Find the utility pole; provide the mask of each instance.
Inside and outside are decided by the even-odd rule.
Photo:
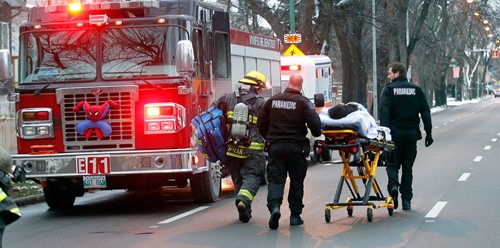
[[[289,11],[290,19],[290,34],[294,34],[295,32],[295,0],[289,0],[289,7],[290,13]]]
[[[375,16],[376,16],[375,0],[372,0],[372,99],[372,110],[374,119],[377,120],[378,118],[378,90],[377,69],[376,45],[377,40],[376,39],[376,37]]]

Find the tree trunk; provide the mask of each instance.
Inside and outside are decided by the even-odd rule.
[[[362,38],[363,23],[365,22],[363,15],[364,1],[353,1],[350,5],[341,7],[337,6],[334,9],[334,16],[333,25],[338,39],[341,55],[343,77],[342,100],[345,103],[354,101],[362,104],[366,106],[367,102],[367,98],[366,85],[367,81],[366,70],[363,65],[362,52],[364,49],[361,42]]]

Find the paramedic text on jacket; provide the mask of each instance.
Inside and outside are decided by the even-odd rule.
[[[283,92],[272,97],[267,101],[259,118],[258,126],[261,133],[266,139],[269,145],[268,149],[269,159],[267,167],[268,187],[267,206],[271,214],[268,225],[270,229],[277,229],[279,226],[279,220],[281,216],[280,207],[282,203],[287,174],[290,176],[290,187],[288,197],[289,208],[291,212],[290,225],[302,225],[303,221],[300,216],[303,208],[304,181],[308,167],[306,157],[309,153],[310,149],[310,142],[307,137],[307,128],[309,128],[313,136],[317,137],[321,135],[321,125],[319,116],[316,113],[313,104],[301,94],[302,85],[303,81],[301,76],[297,74],[290,77],[288,88]]]
[[[385,126],[391,129],[391,133],[396,147],[395,151],[396,163],[387,165],[388,184],[387,186],[389,193],[394,198],[394,208],[398,208],[398,186],[403,204],[403,210],[410,210],[413,194],[412,187],[413,173],[412,168],[416,157],[417,151],[416,143],[421,137],[419,126],[421,116],[426,134],[425,143],[426,148],[433,143],[432,134],[432,127],[430,111],[427,101],[423,92],[420,87],[409,82],[405,76],[406,72],[405,66],[400,63],[394,63],[389,66],[388,77],[391,82],[386,84],[382,92],[380,115],[381,126]],[[401,183],[399,183],[399,169],[402,168]]]
[[[229,137],[227,141],[227,148],[225,164],[229,169],[237,194],[235,202],[239,215],[240,222],[248,222],[251,217],[251,204],[264,178],[265,170],[264,138],[259,133],[257,127],[257,118],[265,102],[264,98],[258,95],[266,85],[267,79],[263,74],[257,71],[251,71],[245,75],[245,77],[238,82],[242,84],[238,90],[232,93],[224,95],[215,103],[223,112],[227,120]]]

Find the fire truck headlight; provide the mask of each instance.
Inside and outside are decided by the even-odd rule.
[[[37,135],[48,135],[50,131],[49,130],[50,127],[48,126],[39,126],[36,131]]]
[[[54,127],[52,113],[52,108],[26,108],[18,111],[16,117],[16,125],[17,133],[21,138],[28,139],[54,138]]]
[[[166,122],[161,122],[161,130],[169,131],[173,131],[174,129],[174,122],[172,121],[164,121]]]
[[[150,131],[159,131],[160,129],[160,122],[148,122],[147,125],[147,130]]]
[[[36,133],[36,127],[32,126],[27,126],[23,128],[23,135],[26,136],[34,136]]]

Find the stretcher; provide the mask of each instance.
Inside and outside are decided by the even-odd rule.
[[[374,139],[370,139],[360,136],[356,131],[349,129],[342,129],[338,130],[323,130],[324,140],[316,140],[314,146],[320,153],[323,149],[338,150],[343,166],[342,172],[333,201],[326,204],[325,211],[325,221],[330,224],[331,218],[331,211],[346,207],[348,216],[352,216],[354,206],[367,206],[367,218],[370,223],[373,219],[373,210],[377,208],[387,208],[389,215],[393,216],[394,205],[392,197],[385,197],[376,180],[376,170],[378,165],[382,162],[381,155],[383,151],[392,151],[395,147],[392,141],[387,141],[383,134]],[[345,202],[340,202],[341,194],[345,183],[351,194]],[[363,195],[360,191],[361,181],[365,189]],[[373,202],[382,201],[378,205]]]

